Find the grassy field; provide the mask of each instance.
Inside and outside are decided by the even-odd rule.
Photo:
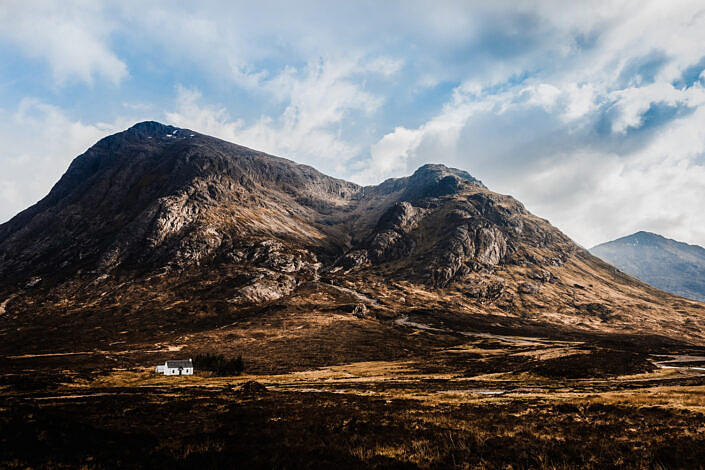
[[[5,468],[522,468],[705,468],[705,375],[694,368],[660,368],[655,365],[665,358],[567,341],[484,335],[424,356],[397,361],[358,362],[284,373],[217,377],[204,373],[188,377],[164,377],[140,367],[40,371],[40,357],[25,357],[5,361],[13,366],[0,380],[0,467]]]

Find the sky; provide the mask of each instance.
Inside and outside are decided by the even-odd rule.
[[[494,191],[514,196],[536,215],[545,218],[586,248],[642,229],[693,244],[705,245],[705,3],[697,1],[522,2],[424,1],[277,2],[267,1],[28,1],[0,0],[0,224],[45,196],[73,159],[103,137],[142,121],[154,120],[187,128],[310,165],[327,174],[363,184],[376,184],[387,178],[408,175],[423,163],[441,163],[466,170]]]

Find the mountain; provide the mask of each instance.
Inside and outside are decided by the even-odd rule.
[[[634,234],[595,246],[589,251],[594,255],[606,261],[640,280],[658,288],[694,300],[705,301],[705,248],[676,241],[653,233],[641,231]]]
[[[494,193],[467,172],[434,164],[425,165],[409,176],[365,187],[324,175],[315,169],[188,130],[148,121],[103,139],[75,160],[45,198],[0,226],[0,354],[102,350],[150,351],[159,348],[245,352],[257,358],[257,367],[272,370],[285,363],[299,368],[344,361],[400,357],[453,341],[466,331],[540,332],[559,336],[590,334],[642,335],[701,344],[705,337],[703,305],[664,293],[627,276],[587,252],[546,221],[531,214],[514,198]],[[418,335],[410,324],[438,334]]]

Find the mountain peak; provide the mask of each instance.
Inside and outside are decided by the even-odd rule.
[[[175,126],[154,121],[144,121],[135,124],[126,130],[110,136],[106,137],[108,142],[123,142],[125,141],[133,143],[148,139],[167,140],[191,138],[202,135],[188,129],[180,128]]]
[[[126,132],[140,136],[150,136],[154,137],[159,136],[172,135],[184,130],[171,125],[167,125],[154,121],[144,121],[136,124],[129,128]]]
[[[191,139],[197,136],[202,137],[202,135],[188,129],[180,128],[170,125],[154,121],[145,121],[137,123],[125,130],[105,137],[98,142],[93,148],[89,149],[87,153],[91,152],[95,148],[101,148],[104,150],[112,152],[122,152],[118,149],[125,146],[142,145],[149,142],[165,144],[175,140],[182,140]]]
[[[380,188],[391,191],[395,191],[401,189],[405,189],[405,197],[409,199],[418,199],[428,197],[435,197],[455,193],[466,184],[474,184],[486,189],[486,187],[478,180],[465,171],[458,169],[448,167],[442,164],[425,164],[418,168],[411,176],[400,178],[395,178],[387,180],[380,185]]]
[[[658,244],[662,242],[668,240],[662,236],[655,233],[644,231],[639,231],[635,233],[624,237],[623,237],[615,241],[620,241],[625,243],[638,244]]]
[[[661,235],[652,232],[644,231],[639,231],[629,236],[630,237],[642,239],[662,239],[666,238]]]
[[[461,179],[476,183],[482,183],[477,179],[475,178],[466,171],[455,168],[448,167],[442,164],[430,164],[424,164],[415,171],[410,178],[418,180],[422,179],[427,180],[432,179],[436,181],[448,176],[454,176]]]
[[[647,283],[664,290],[689,298],[697,300],[705,300],[705,249],[696,245],[691,245],[653,233],[644,231],[640,231],[630,235],[598,245],[590,249],[591,253],[614,265],[621,270]]]
[[[597,249],[603,246],[610,245],[619,244],[636,245],[634,244],[661,245],[668,242],[675,243],[682,243],[652,232],[644,231],[639,231],[632,234],[624,236],[614,240],[597,245],[590,250]]]

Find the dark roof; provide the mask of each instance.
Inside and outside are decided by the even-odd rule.
[[[166,363],[166,367],[169,368],[180,368],[178,367],[184,368],[188,367],[189,368],[193,367],[192,361],[190,360],[167,360]]]

